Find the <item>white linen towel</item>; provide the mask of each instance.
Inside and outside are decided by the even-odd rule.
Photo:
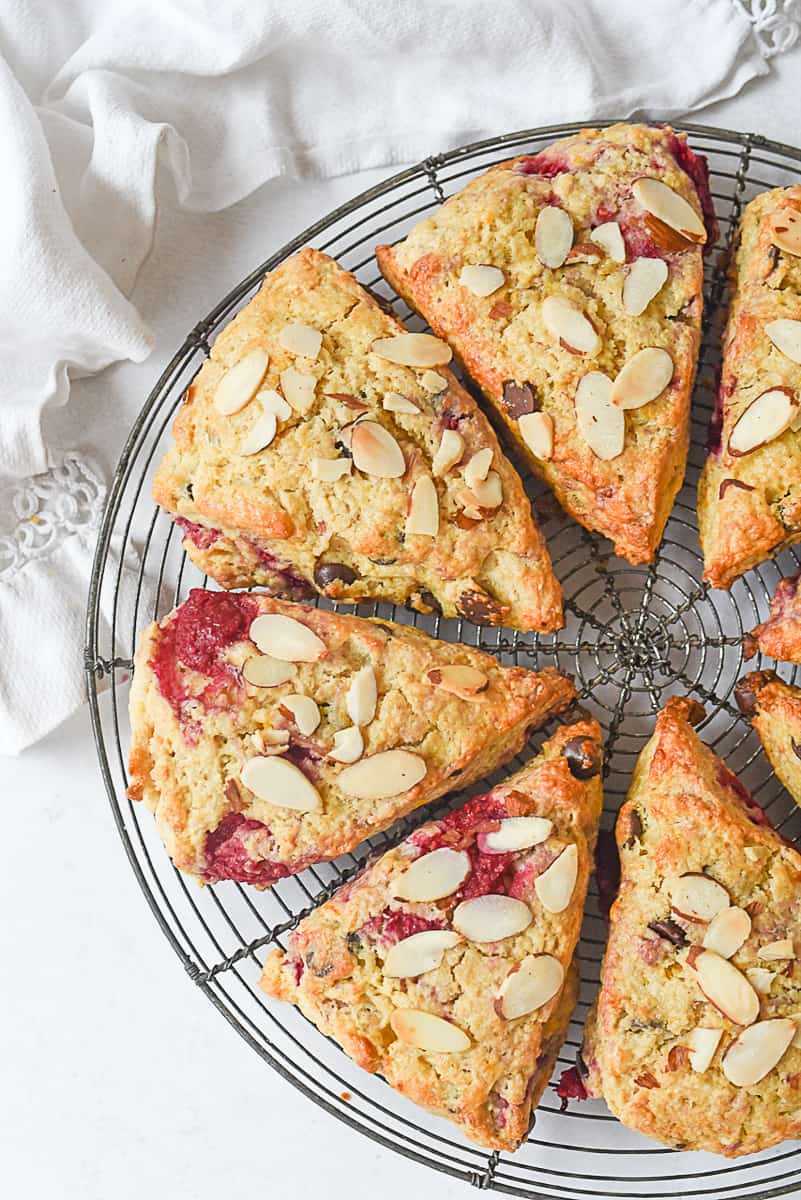
[[[16,500],[0,506],[0,753],[16,753],[74,711],[81,698],[81,616],[103,484],[79,455],[85,432],[76,427],[71,445],[45,445],[40,426],[45,406],[68,403],[69,380],[122,359],[143,360],[153,337],[127,298],[152,241],[156,210],[156,167],[163,164],[173,177],[177,200],[186,209],[211,211],[228,207],[276,175],[328,175],[411,161],[478,136],[566,120],[626,116],[672,117],[737,92],[748,80],[768,69],[748,13],[734,0],[546,0],[346,0],[243,0],[221,5],[215,0],[69,0],[6,0],[0,33],[0,157],[5,165],[0,226],[1,393],[0,490],[13,488]]]

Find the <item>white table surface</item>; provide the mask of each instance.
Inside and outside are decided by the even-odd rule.
[[[389,1200],[412,1195],[448,1200],[470,1194],[467,1184],[446,1179],[372,1144],[317,1108],[271,1071],[222,1020],[185,974],[147,909],[122,851],[96,765],[86,709],[18,760],[3,759],[4,850],[0,875],[0,1178],[8,1197],[67,1200],[214,1200],[252,1193],[276,1197],[325,1196],[327,1200],[373,1195]],[[156,350],[144,365],[125,364],[74,386],[71,403],[85,411],[86,442],[79,448],[93,452],[108,470],[132,418],[172,349],[213,302],[258,262],[329,208],[391,172],[374,171],[333,181],[271,184],[230,211],[210,216],[180,214],[162,200],[155,245],[132,297],[156,332]],[[693,115],[690,120],[755,131],[791,143],[801,144],[798,89],[799,50],[774,60],[770,77],[755,81],[740,96]]]

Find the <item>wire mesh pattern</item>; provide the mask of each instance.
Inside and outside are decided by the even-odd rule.
[[[357,871],[367,856],[401,838],[422,818],[418,813],[338,860],[309,869],[263,893],[229,882],[201,889],[173,869],[153,828],[150,814],[126,800],[127,692],[137,631],[207,582],[184,556],[175,529],[149,498],[152,471],[169,444],[169,426],[184,393],[209,351],[210,339],[254,293],[264,273],[305,243],[326,251],[388,301],[412,329],[425,327],[386,286],[372,257],[375,244],[399,239],[419,219],[485,169],[518,153],[532,153],[581,126],[564,125],[491,139],[428,159],[369,190],[320,220],[244,279],[189,333],[151,392],[129,436],[116,471],[97,546],[88,607],[85,666],[98,755],[111,806],[128,858],[157,921],[195,983],[260,1056],[323,1108],[384,1146],[480,1188],[522,1197],[775,1197],[801,1192],[801,1151],[792,1143],[732,1164],[712,1155],[672,1152],[621,1127],[597,1100],[572,1106],[563,1114],[552,1090],[546,1090],[528,1141],[515,1155],[490,1153],[468,1143],[448,1124],[421,1112],[377,1078],[365,1074],[289,1006],[269,1002],[256,986],[269,947],[282,944],[297,922]],[[789,838],[801,834],[801,816],[772,774],[746,721],[733,703],[733,688],[744,667],[742,635],[764,618],[775,583],[801,565],[793,550],[749,573],[728,592],[711,591],[702,581],[694,491],[704,456],[727,299],[725,263],[743,204],[762,189],[794,183],[801,172],[801,151],[751,135],[687,125],[691,145],[708,158],[721,236],[705,267],[705,317],[687,475],[654,564],[635,568],[612,555],[608,543],[573,524],[534,479],[525,480],[565,595],[566,627],[557,634],[539,637],[422,616],[386,605],[362,605],[357,611],[419,625],[441,638],[470,642],[508,662],[538,668],[551,663],[575,676],[580,700],[603,724],[607,753],[603,826],[611,830],[637,757],[667,696],[689,693],[705,703],[707,715],[698,732],[740,776],[778,829]],[[598,977],[606,927],[592,886],[579,949],[582,991],[555,1073],[572,1064]],[[779,673],[794,683],[797,670],[782,666]]]

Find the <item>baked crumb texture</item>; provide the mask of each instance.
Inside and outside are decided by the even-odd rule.
[[[451,349],[432,335],[412,335],[349,274],[326,255],[306,247],[266,276],[256,296],[219,335],[208,359],[189,388],[173,427],[175,444],[160,465],[154,481],[154,498],[181,526],[186,551],[198,567],[226,588],[259,585],[286,599],[309,599],[315,591],[336,601],[382,600],[481,624],[550,632],[563,626],[561,592],[518,474],[503,454],[487,420],[447,368]]]
[[[561,727],[536,759],[501,785],[440,820],[429,822],[362,872],[304,920],[290,937],[287,950],[274,949],[266,960],[261,985],[270,995],[297,1004],[302,1013],[367,1071],[380,1072],[395,1089],[427,1109],[456,1123],[467,1137],[493,1150],[514,1150],[525,1137],[564,1038],[577,993],[578,974],[572,962],[580,927],[601,805],[601,745],[597,722]],[[435,946],[450,941],[419,974],[394,976],[399,956],[412,962],[423,932]],[[427,889],[439,899],[414,902],[401,897],[421,891],[414,874],[435,878],[443,854],[456,871],[447,882]],[[517,850],[491,852],[493,838],[520,840],[521,819],[531,844]]]
[[[735,693],[738,704],[745,716],[749,717],[775,773],[797,804],[801,805],[801,689],[783,681],[771,670],[751,672],[739,681]]]
[[[801,660],[801,592],[799,588],[800,575],[782,579],[777,586],[771,602],[769,617],[765,622],[755,628],[745,640],[745,657],[751,657],[758,651],[778,660],[800,664]]]
[[[740,226],[738,243],[731,270],[732,299],[724,342],[723,366],[710,439],[710,453],[699,482],[698,515],[706,579],[715,587],[728,588],[739,575],[801,539],[801,440],[796,429],[801,389],[801,185],[764,192],[747,205]]]
[[[473,783],[520,751],[530,731],[566,707],[575,695],[572,683],[553,668],[537,672],[499,665],[496,659],[465,645],[440,642],[412,627],[329,612],[253,594],[195,591],[178,609],[143,631],[137,651],[130,703],[132,733],[129,794],[153,810],[159,831],[175,866],[207,882],[231,879],[264,887],[311,864],[345,853],[401,816],[448,792]]]
[[[575,520],[613,540],[616,552],[633,563],[651,562],[684,475],[688,444],[690,400],[700,341],[702,306],[702,243],[717,239],[706,165],[671,128],[620,124],[602,130],[586,129],[532,156],[521,156],[492,168],[420,223],[398,245],[377,247],[377,260],[387,280],[449,343],[502,419],[513,442]],[[483,295],[494,277],[474,275],[476,267],[497,270],[495,290]]]
[[[801,971],[796,957],[801,948],[801,855],[776,834],[735,776],[690,727],[704,712],[694,701],[672,698],[658,719],[654,734],[638,759],[632,785],[615,827],[623,881],[612,909],[598,1001],[586,1027],[583,1054],[590,1094],[603,1097],[612,1111],[625,1125],[677,1148],[705,1150],[732,1157],[752,1153],[801,1134]]]

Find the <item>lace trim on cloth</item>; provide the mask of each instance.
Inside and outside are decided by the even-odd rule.
[[[106,494],[106,488],[98,471],[84,458],[72,450],[64,454],[62,463],[24,481],[12,484],[2,499],[3,509],[13,515],[17,522],[14,528],[0,535],[0,582],[8,580],[32,560],[45,558],[55,550],[67,536],[74,534],[84,535],[98,530]]]
[[[801,0],[737,0],[746,17],[752,22],[759,45],[764,57],[769,58],[789,50],[797,43],[801,34]]]

